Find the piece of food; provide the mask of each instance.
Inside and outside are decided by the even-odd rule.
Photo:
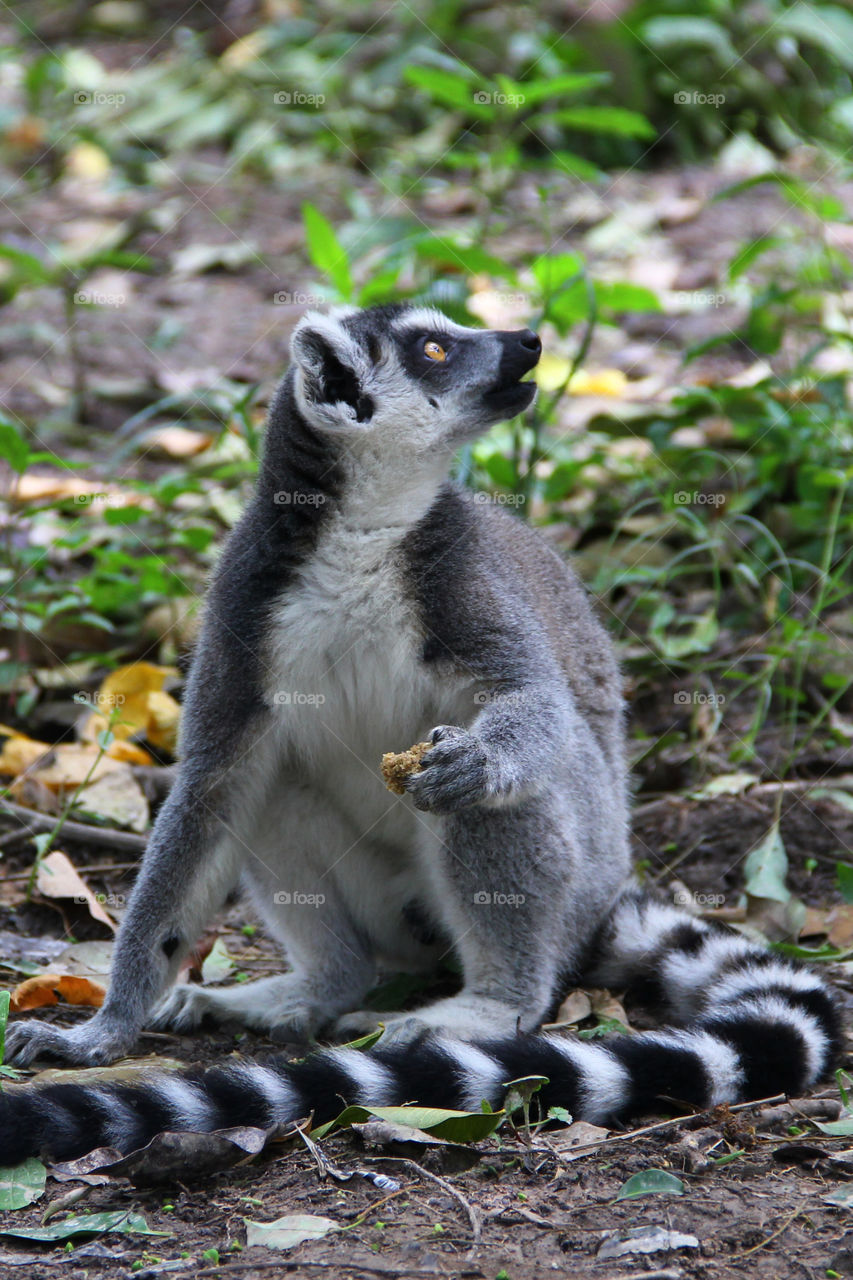
[[[399,753],[385,753],[382,758],[381,769],[386,787],[391,791],[400,795],[405,794],[405,781],[413,773],[420,770],[422,757],[430,750],[433,744],[429,742],[419,742],[406,751]]]

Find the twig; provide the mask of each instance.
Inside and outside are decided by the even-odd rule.
[[[128,862],[95,864],[86,866],[74,866],[79,874],[101,874],[134,870],[138,868],[139,864],[138,860]],[[30,872],[20,872],[5,875],[3,879],[11,881],[27,879]],[[30,833],[22,833],[26,836]]]
[[[727,1260],[731,1262],[739,1261],[749,1256],[770,1243],[785,1231],[799,1214],[803,1211],[807,1202],[803,1201],[800,1205],[783,1223],[780,1227],[769,1236],[741,1254],[735,1255]]]
[[[482,1232],[482,1219],[480,1214],[459,1191],[444,1179],[424,1169],[414,1161],[396,1157],[374,1157],[375,1162],[386,1160],[392,1161],[398,1165],[402,1164],[417,1175],[431,1180],[462,1205],[468,1217],[472,1229],[474,1246],[479,1242]]]
[[[63,837],[95,845],[117,849],[142,855],[147,845],[147,837],[133,833],[98,827],[68,820],[62,826]],[[40,814],[33,810],[6,800],[0,800],[0,816],[13,817],[28,827],[27,835],[31,835],[53,830],[56,825],[56,818]]]

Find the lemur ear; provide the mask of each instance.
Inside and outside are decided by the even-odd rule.
[[[298,324],[291,338],[291,355],[302,375],[304,396],[309,405],[317,410],[343,404],[351,410],[345,417],[360,423],[369,421],[373,413],[373,401],[364,389],[364,381],[369,369],[365,356],[337,317],[308,312]]]

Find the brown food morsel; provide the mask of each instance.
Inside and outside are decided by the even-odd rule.
[[[407,777],[420,769],[420,761],[433,744],[429,742],[419,742],[406,751],[399,753],[384,753],[381,762],[381,771],[387,788],[394,793],[401,795],[405,794],[405,781]]]

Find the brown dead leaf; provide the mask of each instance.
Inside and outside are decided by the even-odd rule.
[[[799,938],[813,937],[826,935],[828,928],[827,920],[828,914],[826,910],[807,906],[802,926],[799,932]]]
[[[580,1022],[592,1013],[592,1003],[588,993],[578,989],[569,993],[562,1002],[552,1025],[572,1025]]]
[[[10,1007],[13,1013],[63,1003],[99,1008],[104,1001],[105,987],[84,977],[46,973],[29,978],[18,985],[12,993]]]
[[[144,437],[143,445],[146,451],[158,452],[172,458],[181,459],[193,457],[209,448],[214,436],[176,425],[158,427]]]
[[[630,1022],[621,1002],[614,997],[610,992],[604,989],[593,989],[588,992],[592,1002],[593,1012],[601,1019],[616,1019],[626,1027],[630,1027]]]
[[[828,932],[828,939],[830,943],[841,950],[845,950],[853,945],[853,904],[842,904],[837,906],[832,910],[827,918]]]
[[[39,866],[37,878],[37,888],[43,896],[56,899],[73,899],[78,902],[86,904],[91,915],[115,931],[116,925],[104,908],[77,872],[67,855],[55,849],[45,857]]]

